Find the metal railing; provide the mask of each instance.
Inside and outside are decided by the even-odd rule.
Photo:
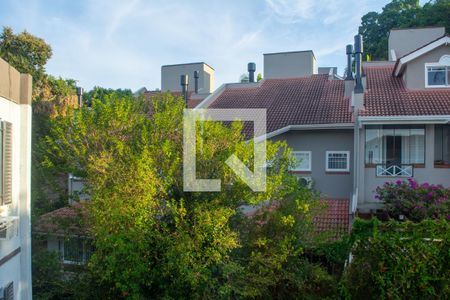
[[[391,164],[393,165],[377,165],[376,168],[376,176],[381,177],[412,177],[413,175],[413,165]]]

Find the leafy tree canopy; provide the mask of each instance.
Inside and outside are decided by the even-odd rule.
[[[361,20],[361,25],[358,32],[363,35],[364,46],[364,50],[369,56],[371,60],[386,60],[388,51],[387,48],[388,36],[391,29],[396,28],[422,27],[427,26],[442,26],[446,28],[446,32],[450,34],[450,0],[436,0],[427,2],[424,6],[421,7],[418,0],[394,0],[382,8],[382,13],[374,12],[370,12],[364,15]],[[368,57],[364,56],[365,60]]]

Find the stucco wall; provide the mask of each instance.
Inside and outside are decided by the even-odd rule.
[[[214,79],[215,81],[214,71],[211,67],[204,63],[194,63],[190,64],[167,65],[161,67],[161,91],[181,91],[180,76],[186,74],[189,76],[189,85],[188,89],[193,92],[195,87],[194,80],[194,71],[199,71],[199,80],[198,85],[200,94],[211,93],[214,89]]]
[[[274,53],[264,54],[264,79],[281,78],[291,78],[309,76],[317,73],[316,60],[312,51],[297,51],[299,52],[294,52]]]
[[[308,174],[300,174],[297,176],[311,176],[314,181],[314,185],[315,189],[323,193],[325,197],[336,198],[350,198],[353,186],[352,176],[353,172],[353,130],[305,130],[291,131],[275,137],[271,139],[275,141],[282,140],[286,140],[289,146],[295,151],[312,151],[312,171]],[[326,151],[350,151],[350,172],[344,174],[340,173],[326,173]]]
[[[445,27],[438,27],[436,28],[425,28],[411,29],[391,30],[388,40],[388,44],[389,60],[393,60],[390,49],[394,49],[397,57],[398,58],[438,38],[443,36],[445,33]]]
[[[434,137],[434,125],[426,125],[425,138],[425,168],[414,168],[413,174],[413,178],[420,183],[427,182],[431,184],[442,184],[443,186],[450,187],[450,168],[434,168],[434,144],[435,146]],[[364,189],[358,200],[358,210],[367,211],[371,209],[375,209],[381,206],[380,202],[375,200],[375,190],[378,186],[382,186],[387,181],[405,180],[405,177],[376,177],[376,169],[371,167],[364,167]],[[360,137],[365,140],[364,136]]]
[[[404,74],[404,80],[408,89],[425,89],[425,63],[434,63],[438,62],[440,58],[444,55],[450,55],[450,45],[444,45],[437,48],[430,52],[423,55],[412,61],[408,63]]]
[[[0,216],[7,218],[18,218],[12,239],[0,240],[0,259],[5,258],[5,262],[0,266],[0,287],[4,287],[8,282],[14,281],[15,295],[16,299],[31,299],[31,250],[30,217],[31,135],[31,91],[32,83],[29,75],[19,73],[13,68],[0,59],[0,121],[6,121],[12,123],[12,159],[11,164],[12,168],[11,181],[12,203],[0,207]]]

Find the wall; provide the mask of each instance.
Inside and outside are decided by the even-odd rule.
[[[414,168],[413,174],[413,178],[420,183],[427,182],[431,184],[442,184],[443,186],[450,187],[450,168],[434,168],[434,124],[426,125],[425,138],[425,168]],[[372,167],[364,167],[364,186],[362,191],[360,185],[360,192],[362,192],[358,201],[358,208],[362,211],[367,211],[371,209],[375,209],[381,207],[381,204],[375,200],[375,190],[378,186],[382,186],[387,181],[405,180],[405,177],[376,177],[376,169]],[[362,142],[361,152],[365,150]],[[364,141],[365,139],[364,134],[360,137]]]
[[[425,89],[425,63],[431,63],[438,62],[440,58],[444,55],[450,55],[450,45],[443,45],[427,53],[408,63],[407,64],[403,79],[404,79],[407,89]]]
[[[12,204],[0,206],[0,216],[5,218],[12,217],[19,218],[14,236],[8,240],[0,240],[0,287],[3,287],[13,280],[14,284],[16,299],[31,299],[31,246],[30,223],[30,194],[31,138],[31,75],[21,74],[0,58],[0,120],[12,123]]]
[[[345,198],[349,199],[351,195],[353,186],[353,130],[331,129],[329,130],[304,130],[290,131],[281,135],[272,138],[272,141],[285,140],[294,151],[312,151],[312,169],[311,173],[301,174],[297,176],[311,176],[314,181],[314,185],[315,189],[323,193],[325,197],[334,198]],[[330,173],[326,173],[326,151],[350,151],[350,172],[344,174]]]
[[[207,94],[211,93],[214,89],[214,82],[215,78],[214,73],[214,69],[202,62],[200,63],[179,64],[173,65],[166,65],[161,67],[161,91],[181,91],[180,76],[186,74],[189,76],[189,85],[188,89],[193,92],[195,87],[194,80],[194,71],[199,71],[199,80],[198,85],[200,94]]]
[[[274,53],[264,54],[264,79],[283,78],[293,78],[300,77],[309,76],[313,74],[317,74],[316,60],[312,51],[308,49],[308,51],[287,52],[279,53]]]
[[[445,33],[445,27],[435,27],[433,28],[427,28],[407,29],[391,30],[389,35],[388,44],[389,60],[394,60],[391,54],[391,49],[395,49],[396,57],[397,59],[406,54],[417,49],[422,46],[438,38],[443,36]]]

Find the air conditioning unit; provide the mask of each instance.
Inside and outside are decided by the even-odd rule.
[[[0,217],[0,240],[9,240],[18,235],[18,222],[19,218],[16,216],[9,216],[5,217]]]
[[[308,177],[304,176],[306,177],[301,177],[300,176],[299,181],[302,187],[303,186],[304,186],[310,189],[312,189],[314,184],[314,182],[312,178],[313,177],[306,176]]]

